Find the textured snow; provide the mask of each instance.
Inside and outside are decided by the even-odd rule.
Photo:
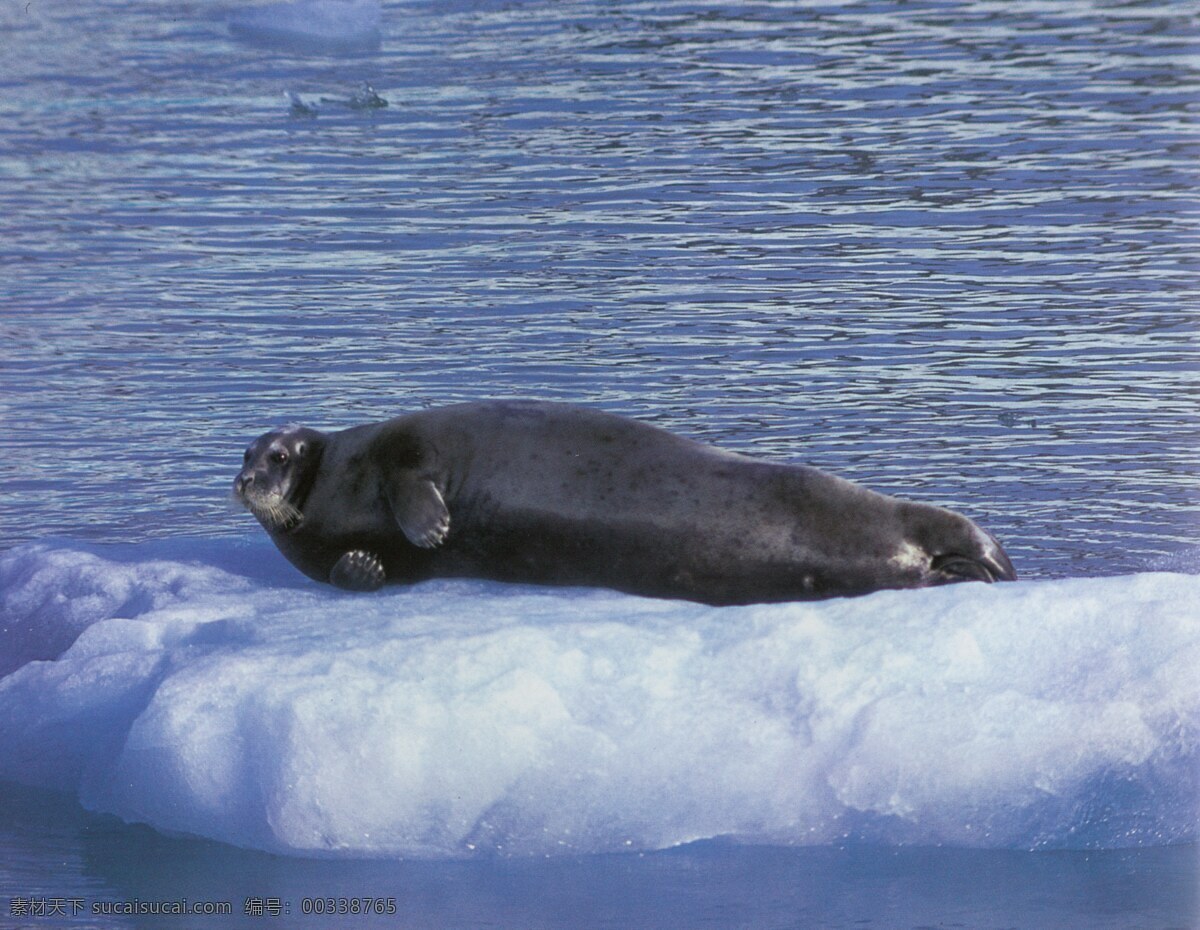
[[[1197,840],[1200,711],[1200,577],[1167,573],[896,592],[819,603],[717,608],[582,589],[547,589],[474,582],[436,582],[357,597],[300,580],[271,549],[232,549],[189,558],[148,546],[116,554],[57,545],[17,548],[0,559],[0,779],[70,791],[89,808],[177,832],[288,854],[435,858],[659,849],[711,836],[771,844],[914,843],[1021,849],[1158,845]]]

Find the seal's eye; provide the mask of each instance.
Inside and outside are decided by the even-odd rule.
[[[288,454],[284,451],[278,450],[270,454],[270,460],[277,464],[282,464],[286,463],[288,459]]]

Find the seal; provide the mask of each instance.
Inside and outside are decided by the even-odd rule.
[[[883,495],[810,466],[766,461],[705,445],[638,421],[579,406],[531,401],[488,401],[440,407],[330,433],[292,425],[266,433],[249,446],[233,490],[292,564],[313,579],[358,592],[437,577],[468,577],[541,584],[601,586],[635,594],[692,600],[718,605],[815,599],[974,580],[1015,580],[1013,565],[994,538],[964,516],[942,508]]]

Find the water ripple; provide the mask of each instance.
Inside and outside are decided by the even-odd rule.
[[[269,425],[295,419],[333,428],[421,406],[490,395],[526,395],[593,403],[756,454],[818,463],[881,489],[962,508],[997,532],[1027,575],[1100,574],[1136,569],[1196,545],[1196,22],[1173,8],[1052,2],[786,3],[450,3],[386,8],[381,50],[340,57],[248,48],[229,37],[221,15],[165,14],[160,4],[87,1],[69,11],[0,12],[0,53],[0,257],[4,270],[0,543],[57,534],[98,540],[248,532],[226,495],[241,444]],[[380,111],[323,105],[314,119],[289,117],[284,89],[315,99],[343,97],[368,80],[390,104]]]

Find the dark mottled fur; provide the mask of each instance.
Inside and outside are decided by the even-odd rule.
[[[635,593],[723,604],[820,598],[967,580],[1013,579],[1016,573],[997,543],[967,519],[948,510],[886,497],[811,467],[767,462],[715,449],[639,422],[581,407],[533,402],[495,401],[438,408],[329,434],[293,429],[266,434],[253,445],[236,489],[250,507],[280,483],[296,485],[291,498],[303,514],[296,526],[276,526],[259,517],[284,555],[310,577],[359,590],[439,576],[481,577],[516,582],[603,586]],[[303,436],[304,454],[276,467],[264,461],[296,436]]]

